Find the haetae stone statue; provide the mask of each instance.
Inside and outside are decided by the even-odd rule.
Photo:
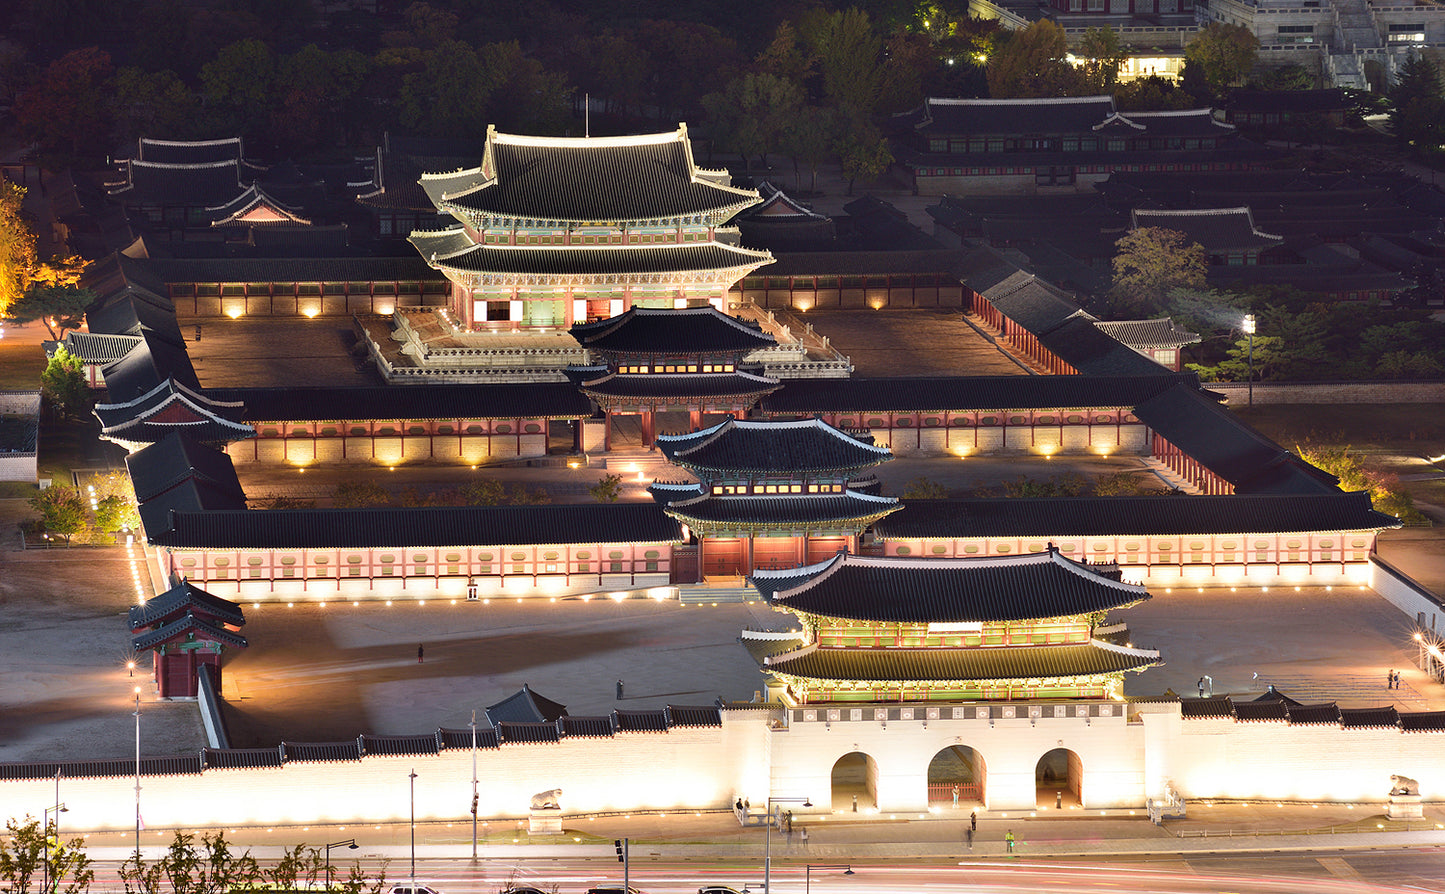
[[[1400,775],[1391,775],[1391,786],[1390,796],[1411,795],[1419,796],[1419,785],[1418,781],[1412,778]]]
[[[559,798],[562,793],[562,788],[556,788],[538,793],[532,796],[531,803],[532,810],[560,810]]]

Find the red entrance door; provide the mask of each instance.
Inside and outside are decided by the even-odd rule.
[[[734,538],[703,538],[700,543],[702,570],[704,577],[734,577],[746,574],[748,570],[744,566],[743,560],[744,552],[742,539]]]
[[[807,563],[811,564],[832,559],[837,552],[847,550],[849,539],[845,536],[838,536],[834,537],[810,537],[807,544]]]
[[[758,537],[753,540],[754,554],[754,569],[785,569],[799,566],[799,539],[795,537]]]

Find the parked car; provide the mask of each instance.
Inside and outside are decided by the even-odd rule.
[[[645,894],[635,887],[629,885],[625,887],[622,883],[607,882],[603,882],[587,889],[586,894]]]
[[[390,888],[389,894],[442,894],[436,889],[429,886],[411,883],[396,885]]]
[[[720,885],[709,885],[698,889],[698,894],[742,894],[736,889],[728,886]]]
[[[514,885],[503,890],[502,894],[551,894],[553,893],[531,885]]]

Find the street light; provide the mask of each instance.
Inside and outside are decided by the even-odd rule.
[[[415,780],[418,776],[413,768],[409,775],[410,785],[410,878],[413,889],[415,886]]]
[[[57,800],[55,806],[44,808],[42,827],[44,841],[43,884],[42,890],[43,894],[49,894],[51,887],[51,876],[49,860],[50,822],[49,817],[51,813],[55,813],[55,830],[58,855],[60,845],[58,821],[60,812],[68,812],[68,808]],[[58,790],[59,770],[57,770],[57,792]],[[58,876],[55,880],[58,888]]]
[[[471,804],[472,826],[472,860],[476,861],[478,854],[477,826],[478,816],[478,789],[477,766],[477,734],[476,713],[473,709],[470,723],[472,746],[472,797]]]
[[[763,886],[765,894],[771,894],[770,885],[770,839],[772,827],[775,821],[774,808],[774,803],[801,803],[803,807],[809,808],[813,806],[810,800],[806,797],[801,798],[793,797],[769,797],[767,801],[767,822],[765,834],[765,872]]]
[[[141,791],[140,778],[140,716],[140,687],[134,687],[135,707],[134,715],[135,719],[135,781],[134,785],[135,793],[135,857],[138,867],[141,853],[140,847],[141,815],[140,795]]]
[[[332,873],[330,857],[330,852],[332,848],[344,846],[354,850],[359,847],[354,838],[343,841],[334,843],[325,844],[326,874],[326,883],[329,891],[332,883]]]
[[[825,870],[843,870],[843,875],[847,876],[851,876],[855,874],[849,864],[807,864],[805,871],[805,894],[810,894],[810,877],[812,869]]]
[[[1244,317],[1243,324],[1243,331],[1248,335],[1248,405],[1252,407],[1253,375],[1253,341],[1256,330],[1256,319],[1253,314],[1249,314]]]

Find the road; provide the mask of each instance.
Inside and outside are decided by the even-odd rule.
[[[1141,894],[1358,894],[1362,892],[1445,892],[1445,848],[1389,849],[1362,851],[1312,851],[1308,853],[1235,852],[1190,855],[1188,859],[1165,857],[1110,857],[1108,862],[1056,861],[1034,858],[966,860],[956,863],[833,863],[823,864],[773,863],[772,888],[780,894],[853,894],[977,894],[981,892],[1057,893],[1119,890]],[[484,859],[474,866],[469,860],[420,858],[416,862],[416,879],[446,894],[494,894],[512,885],[529,885],[563,894],[577,894],[594,884],[622,881],[622,868],[614,859]],[[757,892],[762,886],[762,867],[756,862],[711,862],[704,864],[634,859],[629,872],[630,885],[648,894],[688,894],[703,885],[723,885]],[[405,882],[411,870],[404,848],[386,867],[389,881]],[[114,863],[105,863],[97,874],[97,890],[118,889]],[[338,877],[352,864],[333,852]],[[369,855],[360,862],[373,873],[381,863]]]

